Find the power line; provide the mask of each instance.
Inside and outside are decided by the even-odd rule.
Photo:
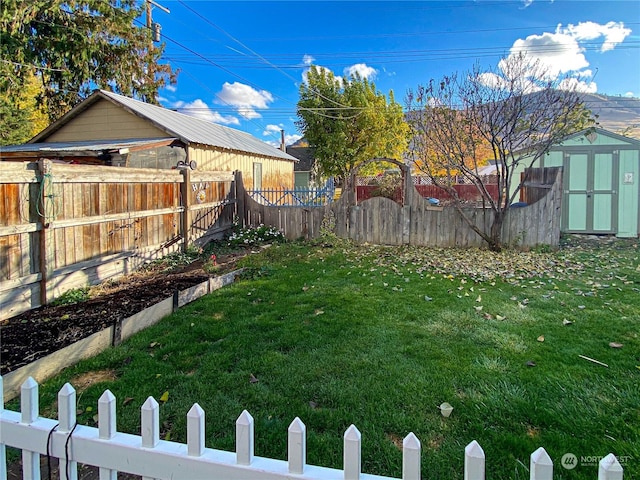
[[[296,82],[296,79],[272,63],[237,39],[220,27],[190,7],[185,4],[182,0],[178,0],[178,2],[190,11],[211,25],[229,38],[234,41],[254,55],[271,67],[282,73],[287,77]],[[314,91],[318,96],[338,106],[343,107],[347,106],[325,96],[318,91]]]

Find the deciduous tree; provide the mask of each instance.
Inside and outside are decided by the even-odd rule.
[[[502,229],[505,216],[522,188],[519,175],[526,167],[530,167],[566,136],[591,125],[591,113],[584,105],[575,87],[578,83],[551,76],[540,63],[532,61],[523,54],[501,62],[497,70],[482,71],[477,66],[470,72],[445,77],[438,81],[432,80],[407,94],[407,116],[413,132],[410,155],[415,167],[428,175],[435,184],[453,197],[455,206],[472,229],[485,240],[491,249],[498,251],[503,248]],[[484,202],[493,212],[493,221],[488,231],[481,230],[465,213],[462,202],[453,187],[455,175],[461,175],[478,189]],[[496,199],[489,194],[479,169],[486,160],[487,148],[496,165],[495,173],[498,179],[498,194]]]
[[[394,101],[393,91],[389,93],[389,98],[378,91],[373,83],[357,75],[344,79],[335,77],[333,73],[325,69],[312,66],[307,75],[307,81],[300,86],[300,98],[297,105],[298,120],[296,125],[314,150],[317,168],[321,176],[336,176],[344,178],[359,164],[366,160],[379,157],[400,158],[407,145],[409,128],[404,119],[401,105]]]

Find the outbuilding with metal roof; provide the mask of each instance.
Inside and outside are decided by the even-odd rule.
[[[94,93],[25,144],[13,146],[3,146],[0,150],[0,160],[31,160],[44,157],[72,163],[83,163],[142,168],[174,168],[180,164],[190,164],[199,170],[212,171],[241,171],[245,185],[253,189],[293,187],[295,157],[247,133],[168,109],[103,90],[96,90]]]

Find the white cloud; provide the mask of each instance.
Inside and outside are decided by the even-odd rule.
[[[283,127],[279,125],[270,124],[266,126],[264,131],[263,132],[263,136],[274,135],[272,134],[277,133],[279,134]]]
[[[296,134],[292,134],[290,135],[285,133],[285,145],[291,145],[298,141],[303,136]],[[265,140],[265,144],[266,143],[277,148],[281,147],[279,132],[281,127],[278,127],[278,136],[273,136],[271,140]],[[266,136],[272,134],[266,131],[262,134]]]
[[[627,97],[635,97],[634,93],[631,91],[627,91],[629,92],[626,92],[624,96]]]
[[[275,139],[273,140],[269,140],[266,142],[279,148],[280,146],[281,130],[285,129],[283,124],[276,125],[274,124],[268,124],[263,132],[263,136],[271,136]],[[294,143],[302,137],[301,135],[297,134],[287,134],[285,131],[285,145],[290,145]],[[274,140],[277,138],[279,140]]]
[[[513,44],[509,58],[513,58],[521,53],[523,53],[533,61],[539,61],[541,65],[551,77],[556,78],[561,74],[573,71],[578,71],[589,66],[589,64],[584,55],[583,50],[575,39],[567,35],[556,33],[548,33],[546,32],[541,35],[532,35],[524,39],[519,39]]]
[[[221,90],[217,95],[219,102],[235,107],[239,115],[247,119],[259,118],[262,116],[255,109],[267,109],[269,104],[273,101],[273,97],[271,93],[265,90],[257,90],[250,86],[236,82],[232,84],[225,82]]]
[[[575,24],[568,24],[565,28],[560,23],[554,32],[545,32],[539,35],[531,35],[523,39],[516,40],[510,50],[509,56],[500,62],[499,67],[502,74],[509,76],[509,67],[511,63],[520,54],[525,54],[533,66],[537,61],[539,69],[532,67],[529,72],[529,79],[535,81],[526,88],[532,88],[536,80],[555,80],[563,76],[569,77],[562,81],[561,88],[576,88],[580,91],[589,92],[596,92],[596,84],[586,80],[593,77],[593,71],[588,68],[590,64],[585,55],[585,48],[581,43],[586,42],[593,44],[597,39],[602,39],[601,52],[605,52],[613,49],[622,42],[632,32],[621,22],[609,22],[603,25],[589,21]],[[496,84],[497,79],[488,77],[484,78],[487,85]]]
[[[358,63],[344,69],[344,74],[347,78],[357,74],[364,79],[374,79],[378,71],[374,68],[367,65],[363,63]]]
[[[302,60],[304,65],[309,66],[315,61],[315,58],[310,55],[306,54],[303,56],[303,60]]]
[[[577,25],[569,24],[565,29],[558,25],[556,32],[573,38],[579,41],[584,40],[594,40],[603,37],[605,38],[601,47],[602,52],[608,51],[614,49],[618,44],[622,43],[627,36],[631,34],[631,29],[625,28],[623,22],[609,22],[605,25],[601,25],[594,22],[589,21],[587,22],[581,22]]]
[[[167,84],[164,88],[170,92],[175,93],[177,91],[177,87],[173,85]]]
[[[235,117],[231,116],[223,116],[218,112],[211,109],[205,102],[200,99],[197,99],[192,102],[176,101],[170,107],[182,113],[214,123],[229,125],[229,124],[238,125],[240,124],[239,120]]]
[[[566,90],[579,92],[586,93],[597,93],[597,85],[594,81],[589,82],[581,80],[577,78],[566,78],[561,81],[558,85],[558,89],[562,90]]]

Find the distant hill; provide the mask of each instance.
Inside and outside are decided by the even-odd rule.
[[[613,96],[598,94],[582,94],[583,100],[587,108],[591,109],[594,115],[598,115],[599,126],[607,130],[635,138],[640,140],[640,99],[631,97]]]
[[[585,93],[581,95],[587,108],[591,109],[594,115],[598,115],[599,127],[618,134],[622,134],[640,140],[640,98],[616,96],[612,96],[601,94],[591,94]],[[308,147],[308,141],[303,137],[292,145],[292,147]]]

